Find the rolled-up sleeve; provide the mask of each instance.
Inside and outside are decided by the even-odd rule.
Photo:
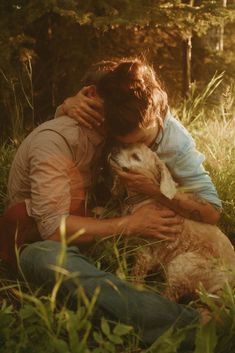
[[[170,169],[171,169],[175,179],[184,190],[188,192],[192,192],[197,193],[201,197],[209,202],[215,206],[216,208],[221,209],[222,205],[214,185],[207,171],[203,168],[204,155],[197,150],[193,141],[191,143],[187,143],[175,157],[174,161],[171,161]]]
[[[56,231],[60,225],[62,217],[66,217],[69,215],[71,198],[70,191],[70,186],[69,171],[73,164],[71,155],[68,147],[61,137],[56,133],[48,131],[43,131],[36,135],[30,147],[29,154],[29,172],[31,187],[30,214],[35,220],[42,238],[46,239]]]

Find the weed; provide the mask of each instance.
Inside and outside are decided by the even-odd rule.
[[[89,301],[82,289],[78,293],[78,305],[76,310],[72,311],[64,305],[57,306],[57,297],[59,288],[65,276],[64,272],[58,269],[63,267],[64,255],[63,251],[58,261],[57,280],[53,290],[49,293],[43,293],[38,289],[34,290],[5,271],[1,263],[0,268],[0,353],[9,353],[13,352],[24,353],[39,353],[43,352],[52,353],[110,353],[119,352],[132,353],[136,352],[155,353],[165,353],[182,352],[181,344],[190,327],[186,327],[176,332],[171,329],[165,332],[152,346],[145,350],[140,347],[138,339],[131,326],[110,322],[106,318],[101,318],[98,324],[94,324],[93,312],[99,289]],[[222,94],[213,109],[208,109],[207,101],[214,95],[215,90],[221,83],[222,75],[216,75],[202,93],[198,94],[195,85],[190,97],[175,109],[185,125],[189,128],[196,141],[198,149],[202,151],[206,157],[205,167],[209,172],[223,202],[224,210],[220,225],[225,233],[232,237],[235,233],[235,183],[234,179],[235,171],[235,126],[232,94],[234,87],[227,88],[224,94]],[[196,345],[193,353],[235,353],[235,294],[232,288],[225,286],[218,303],[218,299],[201,290],[200,295],[201,299],[210,309],[212,318],[205,326],[201,323],[196,325]],[[95,244],[89,253],[99,267],[111,271],[123,279],[130,280],[131,258],[134,250],[119,237]],[[16,142],[22,139],[20,121],[15,120],[12,134],[13,138],[10,144],[2,141],[0,148],[0,212],[2,213],[6,200],[6,192],[7,178],[10,166],[16,147]],[[110,216],[115,213],[110,203],[110,208],[106,208],[105,214]],[[66,244],[62,242],[64,251]],[[12,90],[14,96],[14,84]]]

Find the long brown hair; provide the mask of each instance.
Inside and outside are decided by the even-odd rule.
[[[144,61],[137,58],[132,59],[122,59],[115,61],[115,65],[104,75],[100,79],[97,84],[97,92],[104,100],[104,111],[108,127],[110,131],[113,135],[125,135],[133,131],[138,127],[149,127],[154,121],[158,120],[159,124],[161,125],[167,110],[168,102],[166,93],[163,89],[152,67]]]

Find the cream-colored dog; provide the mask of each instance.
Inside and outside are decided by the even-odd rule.
[[[201,283],[207,291],[217,295],[227,281],[234,287],[235,255],[234,248],[227,237],[216,226],[191,220],[185,218],[182,227],[182,232],[173,242],[150,240],[147,246],[140,247],[141,250],[137,250],[135,263],[133,270],[133,274],[138,283],[143,281],[145,276],[150,272],[154,272],[157,268],[163,268],[165,274],[167,286],[166,295],[171,299],[178,301],[182,298],[195,296],[197,290]],[[156,181],[160,186],[161,193],[171,200],[177,191],[177,185],[172,178],[169,171],[165,165],[158,157],[156,153],[143,144],[137,144],[126,148],[116,149],[109,155],[109,162],[111,166],[120,168],[127,171],[132,168],[144,168],[152,173]],[[153,203],[162,210],[166,207],[158,204],[156,200],[131,194],[127,189],[128,197],[129,211],[133,212],[147,203]],[[117,194],[120,190],[121,182],[117,175],[113,190]]]

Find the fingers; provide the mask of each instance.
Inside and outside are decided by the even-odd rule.
[[[155,210],[155,213],[156,211],[159,215],[160,216],[163,218],[169,218],[171,219],[172,217],[176,217],[176,213],[174,211],[170,210]]]
[[[92,125],[91,125],[85,120],[81,117],[76,117],[76,119],[80,125],[81,125],[91,130],[92,129]]]
[[[80,94],[82,94],[86,96],[88,95],[90,90],[90,86],[85,86],[79,91],[78,92],[76,95],[77,96]]]
[[[141,185],[143,185],[144,181],[140,180],[139,179],[138,177],[131,175],[128,173],[114,167],[113,168],[114,172],[116,173],[128,189],[129,191],[138,192],[142,192],[140,188]]]
[[[84,126],[89,128],[90,129],[101,125],[100,121],[103,119],[99,113],[92,111],[89,107],[83,106],[74,106],[72,107],[71,107],[66,110],[67,115],[68,115],[72,118],[73,118]]]
[[[76,96],[70,97],[65,100],[63,105],[64,110],[66,114],[78,121],[82,125],[86,127],[91,129],[96,127],[100,125],[104,122],[103,105],[103,101],[96,94],[92,95],[92,86],[88,86],[83,88],[78,92]]]
[[[146,209],[141,209],[132,215],[132,220],[133,220],[132,224],[134,231],[133,235],[137,233],[138,236],[143,236],[147,238],[157,239],[169,241],[175,241],[178,236],[182,233],[182,221],[181,217],[176,216],[174,212],[169,210],[154,210],[154,212],[150,209],[144,208]],[[168,217],[162,217],[161,214],[168,215]]]
[[[136,180],[136,177],[116,167],[112,167],[115,173],[119,176],[122,181],[124,181],[124,183],[132,182]]]
[[[80,118],[84,119],[92,128],[92,126],[96,127],[100,125],[101,125],[100,120],[100,114],[94,111],[90,108],[87,106],[83,104],[82,104],[74,110],[77,115],[77,121]]]
[[[113,169],[116,173],[124,182],[125,183],[131,183],[131,184],[127,186],[129,187],[134,191],[138,191],[142,192],[142,188],[145,186],[146,186],[147,190],[149,185],[157,185],[152,175],[147,175],[142,172],[142,173],[133,172],[132,170],[131,170],[127,172],[122,170],[118,168],[113,168]],[[141,186],[141,190],[140,188]]]
[[[177,226],[171,227],[166,226],[163,226],[159,227],[159,232],[165,235],[171,235],[175,236],[180,234],[182,232],[182,228],[181,226],[175,227]]]
[[[131,169],[131,168],[127,171],[129,172],[125,172],[120,169],[118,171],[119,175],[127,178],[129,177],[132,178],[130,177],[137,178],[141,177],[145,176],[143,177],[147,176],[143,173],[144,169]]]
[[[101,123],[104,121],[103,110],[103,103],[99,101],[95,96],[95,98],[91,98],[84,96],[83,102],[80,105],[81,108],[85,109],[87,113],[88,113],[93,117],[99,122]]]
[[[175,241],[175,237],[169,236],[159,233],[157,235],[156,233],[150,238],[155,238],[161,240],[170,241],[172,241],[170,242]]]
[[[75,97],[78,97],[78,100],[81,95],[84,97],[82,98],[88,97],[86,98],[91,98],[91,106],[93,106],[93,105],[97,108],[103,107],[103,103],[104,103],[103,99],[99,96],[97,94],[95,86],[91,85],[92,86],[85,86],[79,91]]]
[[[176,240],[176,234],[173,234],[165,233],[164,230],[160,231],[160,228],[157,232],[155,231],[149,231],[146,233],[144,235],[145,238],[157,239],[161,240],[170,241],[172,242]],[[143,237],[143,234],[141,234],[141,237]]]
[[[148,170],[147,172],[144,168],[140,168],[134,167],[136,168],[130,168],[128,172],[129,174],[136,175],[144,175],[148,174]],[[150,173],[151,175],[151,172]]]
[[[124,178],[128,176],[128,173],[119,168],[115,166],[112,166],[112,168],[114,171],[115,172],[119,175],[117,176],[123,177],[124,177]]]
[[[86,113],[82,112],[83,113],[78,112],[78,110],[74,107],[72,108],[70,108],[67,113],[70,117],[74,119],[80,124],[90,129],[92,128],[92,126],[88,121]]]
[[[104,111],[103,110],[103,100],[101,100],[98,96],[94,97],[92,97],[84,96],[84,101],[92,108],[100,112]]]
[[[85,86],[79,91],[88,97],[92,97],[96,98],[96,100],[103,104],[103,99],[97,94],[96,87],[95,85],[91,85],[89,86]]]
[[[182,225],[183,221],[183,219],[179,217],[176,216],[171,218],[167,218],[163,219],[165,220],[165,225],[170,226],[178,225]]]
[[[138,179],[142,177],[143,176],[138,174],[132,173],[130,171],[126,172],[121,169],[117,168],[113,168],[116,173],[117,173],[119,177],[123,179],[133,181],[138,180],[140,180]]]
[[[157,220],[146,228],[147,232],[148,230],[154,234],[155,235],[161,234],[165,236],[170,236],[170,237],[178,235],[182,232],[182,224],[168,224],[168,221],[167,221],[159,219]]]
[[[82,110],[84,111],[91,116],[91,118],[98,120],[96,121],[101,123],[103,121],[103,117],[101,113],[97,110],[95,108],[91,107],[91,105],[89,101],[91,99],[87,98],[89,99],[85,98],[83,102],[81,102],[78,108],[82,111]],[[92,102],[92,99],[91,100]]]

